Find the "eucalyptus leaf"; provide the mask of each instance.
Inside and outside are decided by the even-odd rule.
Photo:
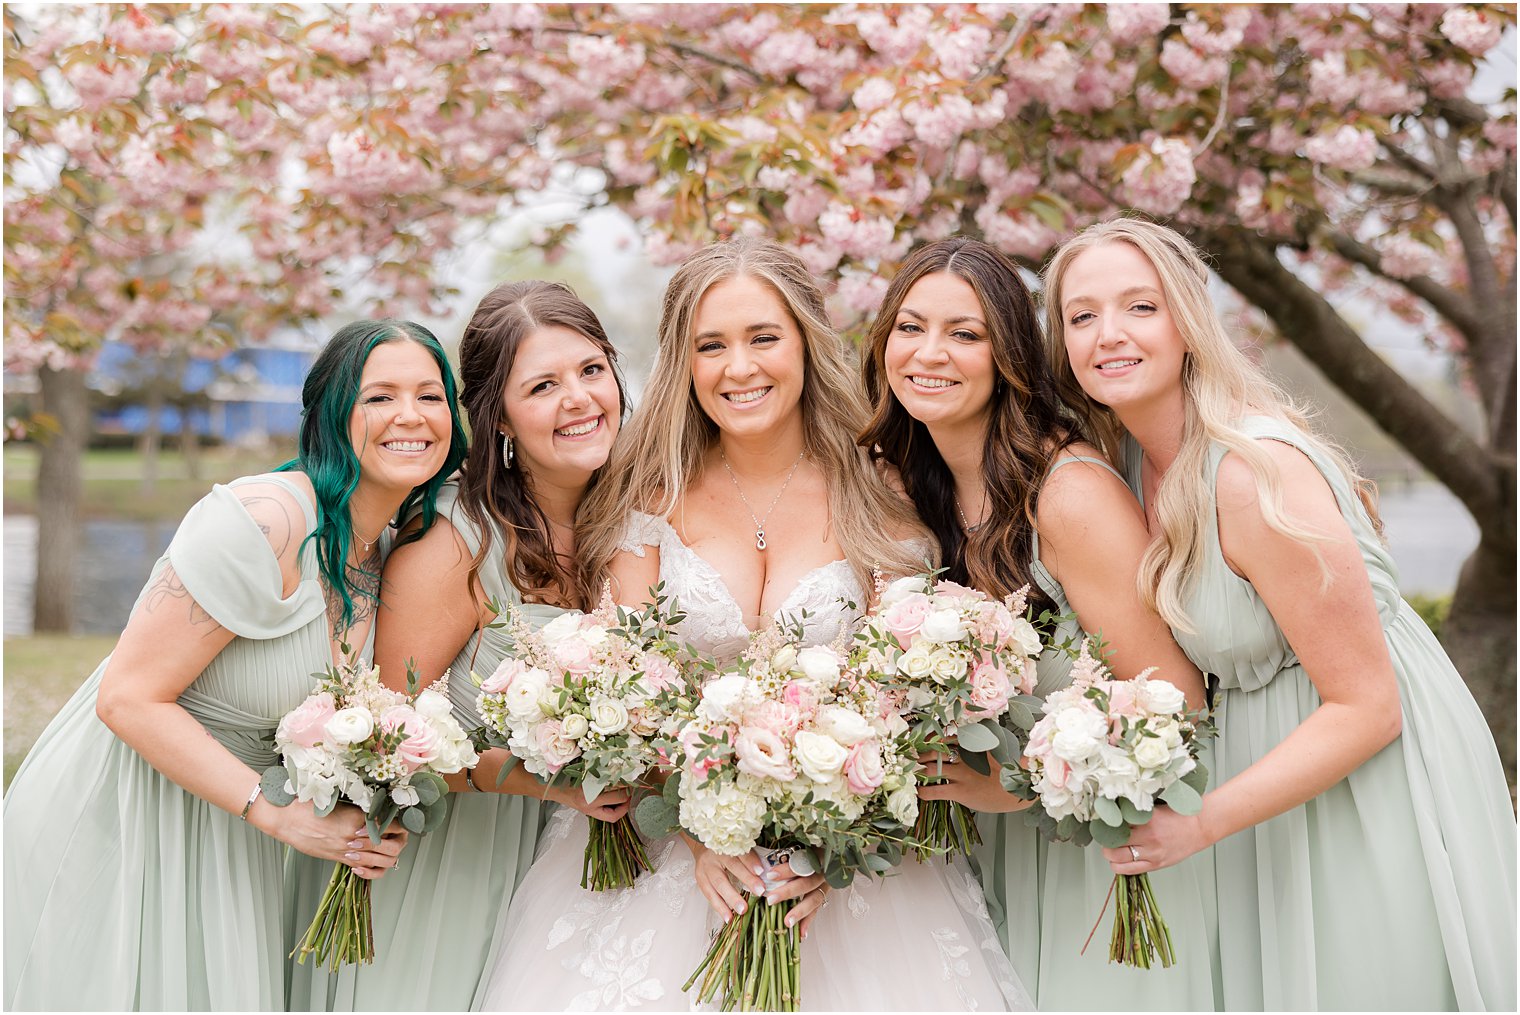
[[[679,828],[679,811],[660,796],[650,795],[641,800],[635,809],[633,815],[636,826],[646,839],[652,839],[669,834]]]
[[[675,771],[668,777],[661,790],[661,794],[665,800],[673,806],[679,807],[680,799],[679,793],[682,777],[681,771]]]
[[[1054,829],[1055,837],[1060,840],[1064,840],[1069,839],[1077,826],[1078,822],[1074,815],[1066,815],[1058,820]]]
[[[288,778],[286,770],[283,766],[276,766],[265,770],[260,781],[263,796],[273,805],[282,807],[287,806],[296,799],[295,795],[286,789]]]
[[[1150,820],[1153,810],[1142,811],[1137,807],[1126,797],[1120,797],[1117,801],[1125,821],[1128,825],[1144,825]]]
[[[323,806],[313,808],[318,817],[326,817],[334,811],[337,805],[341,802],[340,798],[335,795]]]
[[[1166,790],[1162,798],[1173,810],[1182,815],[1192,815],[1200,812],[1202,804],[1202,798],[1196,790],[1184,781],[1177,781]]]
[[[1086,824],[1092,840],[1105,847],[1112,848],[1126,844],[1130,837],[1130,829],[1126,826],[1114,827],[1102,821],[1093,821]]]
[[[988,721],[961,726],[957,734],[957,741],[960,747],[968,751],[977,752],[985,752],[995,750],[1000,744],[1000,740]]]
[[[448,804],[446,798],[440,798],[437,802],[424,808],[426,820],[423,830],[424,834],[433,832],[442,824],[448,812]]]
[[[1103,823],[1116,827],[1124,823],[1120,808],[1113,800],[1100,796],[1094,799],[1094,810]]]
[[[1035,720],[1033,711],[1021,702],[1015,699],[1009,701],[1007,716],[1009,721],[1020,729],[1029,730],[1034,724]]]
[[[1017,734],[1001,724],[993,724],[993,729],[1000,742],[999,747],[991,752],[993,759],[1002,764],[1014,764],[1022,753],[1021,743]]]
[[[981,775],[989,775],[991,768],[987,753],[982,751],[969,751],[961,747],[957,751],[963,762],[969,768]]]
[[[425,806],[430,805],[441,798],[446,791],[446,784],[438,785],[443,781],[432,773],[418,772],[413,775],[411,785],[418,795],[419,803]]]
[[[865,859],[867,869],[875,873],[883,873],[891,869],[894,865],[889,859],[881,855],[872,853],[866,856]]]
[[[403,827],[409,831],[418,834],[422,834],[426,824],[426,815],[421,807],[414,806],[402,809],[400,816]]]
[[[843,864],[829,868],[825,873],[825,881],[831,888],[840,889],[848,887],[853,879],[853,872]]]
[[[1187,784],[1200,794],[1206,790],[1208,782],[1208,771],[1202,763],[1198,763],[1195,768],[1182,777],[1181,781]]]
[[[583,779],[582,790],[584,798],[588,804],[594,801],[603,791],[606,787],[606,782],[598,777],[587,776]]]

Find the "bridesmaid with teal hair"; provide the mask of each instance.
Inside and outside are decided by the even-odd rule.
[[[470,671],[487,677],[510,651],[510,640],[492,608],[512,606],[538,627],[567,610],[593,607],[599,591],[577,562],[575,531],[577,508],[605,465],[620,424],[624,399],[615,350],[594,313],[561,282],[525,281],[500,284],[481,300],[460,343],[461,395],[475,438],[462,470],[438,495],[439,522],[389,558],[384,574],[384,606],[378,624],[376,659],[387,685],[403,687],[408,660],[415,664],[424,685],[449,672],[448,692],[465,729],[481,726]],[[478,1007],[482,975],[504,926],[508,903],[532,861],[548,801],[566,804],[598,820],[616,821],[628,811],[628,790],[609,790],[589,804],[577,788],[546,787],[518,764],[499,779],[510,755],[492,748],[473,771],[450,777],[449,813],[442,827],[410,841],[395,873],[376,886],[372,894],[376,962],[331,973],[324,968],[292,964],[291,1010],[464,1010]],[[329,876],[321,864],[292,856],[290,947],[309,922]]]
[[[918,249],[906,260],[889,287],[866,342],[863,378],[876,412],[860,441],[888,465],[941,545],[948,578],[1000,598],[1029,584],[1033,607],[1068,616],[1054,635],[1057,642],[1102,634],[1116,675],[1127,678],[1152,665],[1184,691],[1192,708],[1203,706],[1203,678],[1177,647],[1160,618],[1141,601],[1133,583],[1147,540],[1139,505],[1109,461],[1087,442],[1063,407],[1045,353],[1034,303],[1012,262],[985,242],[953,236]],[[986,899],[1012,961],[1040,1009],[1142,1010],[1213,1009],[1216,1001],[1211,857],[1205,854],[1155,879],[1155,890],[1172,931],[1179,962],[1171,968],[1138,969],[1108,963],[1106,941],[1081,952],[1107,898],[1114,877],[1099,847],[1048,842],[1016,812],[1028,806],[1002,789],[994,764],[984,776],[963,763],[945,766],[946,782],[921,788],[921,798],[954,800],[979,811],[982,844],[975,855]],[[1071,657],[1054,647],[1038,661],[1036,694],[1044,696],[1070,683]]]
[[[1122,218],[1091,227],[1059,248],[1046,273],[1049,334],[1064,395],[1111,454],[1123,454],[1129,481],[1140,497],[1152,541],[1141,563],[1140,584],[1193,662],[1216,681],[1217,740],[1210,788],[1198,814],[1185,817],[1164,807],[1121,848],[1106,851],[1115,871],[1130,874],[1169,870],[1212,848],[1218,885],[1220,980],[1227,1009],[1514,1010],[1516,1006],[1516,827],[1504,773],[1485,719],[1437,640],[1400,595],[1370,490],[1343,454],[1310,429],[1303,416],[1231,343],[1208,297],[1206,265],[1188,241],[1169,228]]]
[[[370,845],[359,809],[344,804],[322,818],[305,805],[272,806],[259,793],[261,772],[277,761],[272,735],[281,717],[310,694],[317,672],[339,660],[341,645],[366,646],[375,618],[380,570],[393,518],[410,511],[431,522],[439,489],[465,453],[451,373],[438,341],[421,326],[402,321],[361,321],[341,329],[325,346],[305,381],[298,457],[279,471],[218,485],[187,514],[142,591],[115,649],[46,728],[16,775],[4,802],[4,1000],[6,1009],[139,1010],[282,1010],[288,945],[282,940],[282,864],[286,845],[328,868],[337,860],[374,879],[393,867],[407,837],[399,830]]]

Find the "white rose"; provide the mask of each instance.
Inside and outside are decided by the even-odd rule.
[[[1081,761],[1096,750],[1101,743],[1105,743],[1109,732],[1109,724],[1106,716],[1084,705],[1065,708],[1054,714],[1056,732],[1051,739],[1052,751],[1059,757],[1070,762]]]
[[[1147,679],[1142,682],[1141,692],[1139,696],[1140,703],[1146,710],[1156,714],[1169,715],[1182,711],[1186,705],[1185,697],[1179,689],[1169,682],[1161,679]]]
[[[589,726],[591,730],[603,736],[608,736],[621,731],[628,725],[628,713],[626,707],[620,702],[614,699],[598,699],[590,704]]]
[[[933,610],[925,619],[920,630],[920,637],[927,641],[941,643],[959,640],[964,634],[964,627],[959,610],[952,608]]]
[[[771,665],[773,672],[783,675],[794,669],[798,661],[798,652],[792,645],[787,644],[780,647],[771,658]]]
[[[324,725],[324,732],[336,743],[342,745],[351,745],[365,740],[373,733],[374,721],[367,709],[356,707],[349,707],[337,711]]]
[[[452,716],[452,705],[447,697],[430,688],[422,691],[417,697],[412,708],[426,720],[440,720]]]
[[[607,630],[599,624],[585,627],[580,632],[583,639],[589,646],[596,647],[606,642],[608,638]]]
[[[809,778],[818,783],[829,783],[841,772],[848,754],[846,749],[829,736],[806,730],[797,733],[794,740],[794,756],[799,766]]]
[[[936,683],[945,684],[952,680],[964,677],[967,670],[967,662],[960,654],[945,648],[941,648],[935,651],[930,658],[930,676]]]
[[[540,629],[539,633],[546,642],[552,645],[577,633],[580,629],[582,614],[574,612],[568,612],[558,616]]]
[[[741,717],[750,681],[743,674],[729,673],[714,679],[704,685],[699,710],[703,716],[714,722],[735,722]]]
[[[507,712],[515,720],[526,723],[534,723],[544,718],[545,713],[541,705],[541,697],[547,688],[549,681],[549,673],[537,667],[533,667],[519,674],[504,693],[504,701]]]
[[[918,818],[919,800],[915,787],[909,783],[890,793],[887,800],[887,808],[892,817],[900,823],[906,826],[912,826]]]
[[[1012,640],[1018,652],[1025,657],[1031,657],[1038,656],[1042,651],[1043,646],[1038,633],[1030,623],[1022,617],[1015,617],[1013,625]]]
[[[836,653],[828,646],[809,646],[797,652],[797,664],[807,677],[830,688],[840,677],[841,661]]]
[[[417,790],[410,786],[394,786],[390,792],[392,801],[399,806],[406,807],[416,805],[421,801]]]
[[[929,678],[932,672],[932,649],[925,639],[917,642],[898,659],[897,666],[898,672],[914,681],[921,681]]]
[[[1158,737],[1142,737],[1134,749],[1133,754],[1134,761],[1143,769],[1155,769],[1164,767],[1170,762],[1171,752],[1164,740]]]
[[[928,584],[922,576],[911,576],[898,579],[890,583],[882,593],[879,608],[884,609],[911,595],[929,592]]]
[[[871,727],[867,720],[856,712],[838,705],[830,705],[821,709],[814,724],[817,731],[827,736],[845,747],[852,747],[871,736]]]
[[[578,740],[588,732],[590,724],[586,717],[578,713],[569,713],[562,719],[562,733],[568,738]]]

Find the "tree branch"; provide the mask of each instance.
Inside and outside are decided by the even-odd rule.
[[[1340,389],[1466,505],[1486,536],[1514,546],[1513,507],[1513,459],[1498,460],[1370,349],[1321,294],[1313,290],[1280,262],[1274,247],[1244,229],[1223,226],[1199,237],[1214,256],[1220,276],[1271,317],[1282,335],[1294,344]],[[1510,477],[1508,499],[1500,476],[1507,470]]]
[[[1377,252],[1344,233],[1326,228],[1323,234],[1333,247],[1342,257],[1359,264],[1381,277],[1402,286],[1429,304],[1468,338],[1473,341],[1480,324],[1470,305],[1458,293],[1426,276],[1405,279],[1391,275],[1383,269],[1381,256]]]

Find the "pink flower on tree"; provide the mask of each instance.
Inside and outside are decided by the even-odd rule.
[[[1440,22],[1440,32],[1456,45],[1474,56],[1481,56],[1498,44],[1502,36],[1502,27],[1497,18],[1484,11],[1466,6],[1456,6],[1446,11]]]
[[[1169,5],[1160,3],[1124,3],[1120,4],[1108,4],[1105,9],[1108,32],[1113,40],[1122,45],[1136,45],[1156,37],[1168,24],[1170,17]]]
[[[1348,171],[1356,171],[1370,168],[1376,160],[1377,138],[1371,131],[1346,124],[1329,133],[1322,134],[1308,140],[1304,145],[1304,155],[1316,163]]]
[[[1127,166],[1120,179],[1121,191],[1130,205],[1140,210],[1159,215],[1172,215],[1188,200],[1197,177],[1191,145],[1175,138],[1156,138],[1149,148]]]
[[[866,275],[859,273],[851,272],[842,275],[839,282],[838,291],[841,298],[849,309],[861,315],[873,314],[880,306],[885,295],[888,284],[885,279],[877,275]]]

